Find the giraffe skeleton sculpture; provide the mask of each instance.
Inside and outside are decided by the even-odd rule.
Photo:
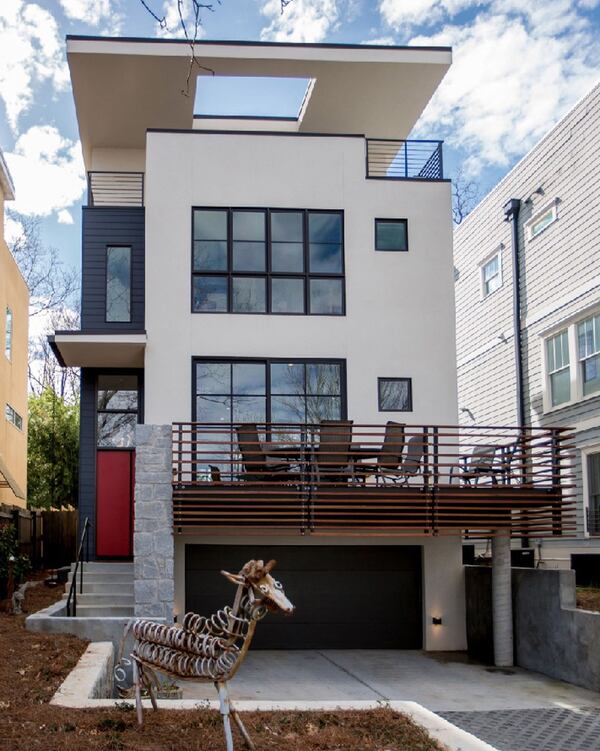
[[[238,713],[230,702],[227,683],[236,673],[247,654],[257,623],[270,611],[280,610],[286,614],[292,614],[294,607],[285,595],[282,585],[270,575],[276,561],[251,560],[245,564],[239,574],[220,572],[237,586],[233,606],[227,606],[208,617],[187,613],[181,625],[167,625],[144,619],[136,619],[131,626],[135,642],[132,654],[133,676],[138,722],[143,723],[141,691],[145,686],[155,711],[158,707],[154,691],[159,685],[155,670],[179,679],[213,682],[218,693],[225,734],[227,751],[234,751],[230,720],[232,715],[249,749],[255,749]]]

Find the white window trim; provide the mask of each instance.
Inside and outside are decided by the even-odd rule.
[[[600,390],[587,395],[583,395],[583,383],[578,352],[577,327],[581,322],[600,313],[600,308],[596,307],[581,313],[576,317],[572,317],[540,334],[541,346],[541,360],[543,372],[543,410],[544,414],[555,412],[592,399],[600,399]],[[548,371],[546,341],[565,329],[568,333],[570,380],[570,400],[555,406],[552,406],[550,380],[550,375]]]
[[[592,444],[581,448],[582,489],[583,509],[583,517],[584,537],[592,539],[599,539],[600,535],[591,535],[589,530],[588,519],[588,513],[590,500],[589,495],[588,470],[588,456],[591,454],[600,453],[600,444]]]
[[[500,244],[495,250],[487,255],[479,264],[480,290],[481,300],[485,300],[492,296],[496,292],[502,288],[503,284],[503,271],[502,256],[503,244]],[[497,288],[488,293],[485,290],[484,269],[487,264],[496,257],[498,257],[498,268],[499,284]]]
[[[559,199],[555,198],[543,206],[537,211],[532,216],[525,224],[525,230],[528,242],[538,237],[546,231],[558,218],[558,207]],[[533,227],[547,211],[552,211],[552,219],[546,226],[534,234],[533,231]]]

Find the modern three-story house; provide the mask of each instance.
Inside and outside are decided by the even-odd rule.
[[[102,560],[136,557],[136,612],[177,618],[188,609],[204,612],[229,600],[228,585],[217,571],[238,569],[249,557],[275,558],[297,613],[283,629],[276,619],[260,635],[269,646],[461,649],[466,645],[461,536],[464,527],[509,528],[519,502],[552,503],[554,528],[558,525],[555,488],[487,476],[475,490],[461,464],[454,479],[450,471],[460,457],[458,428],[450,184],[443,176],[442,143],[406,140],[451,63],[450,49],[203,41],[195,49],[203,68],[182,96],[189,70],[189,45],[175,41],[70,37],[67,49],[80,133],[89,179],[88,204],[83,210],[81,331],[56,332],[51,343],[61,363],[81,367],[81,434],[80,517],[92,521],[91,555]],[[199,117],[194,111],[196,87],[209,75],[306,79],[297,118]],[[170,524],[149,517],[165,484],[151,488],[155,471],[136,462],[136,423],[138,439],[156,426],[168,426]]]

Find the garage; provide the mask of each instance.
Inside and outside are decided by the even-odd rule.
[[[246,561],[253,558],[276,559],[275,577],[283,583],[286,594],[297,609],[293,615],[270,614],[258,625],[252,648],[276,649],[420,649],[422,645],[422,548],[418,546],[368,546],[186,545],[185,563],[186,567],[185,590],[186,610],[208,615],[233,601],[235,587],[219,573],[222,568],[237,573]]]

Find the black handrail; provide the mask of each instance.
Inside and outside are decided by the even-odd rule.
[[[91,524],[88,517],[86,517],[83,525],[83,529],[77,554],[67,601],[67,617],[76,617],[77,607],[77,573],[80,572],[80,594],[83,594],[83,565],[82,556],[85,544],[85,563],[89,562],[89,531]],[[73,607],[71,612],[71,601]]]

